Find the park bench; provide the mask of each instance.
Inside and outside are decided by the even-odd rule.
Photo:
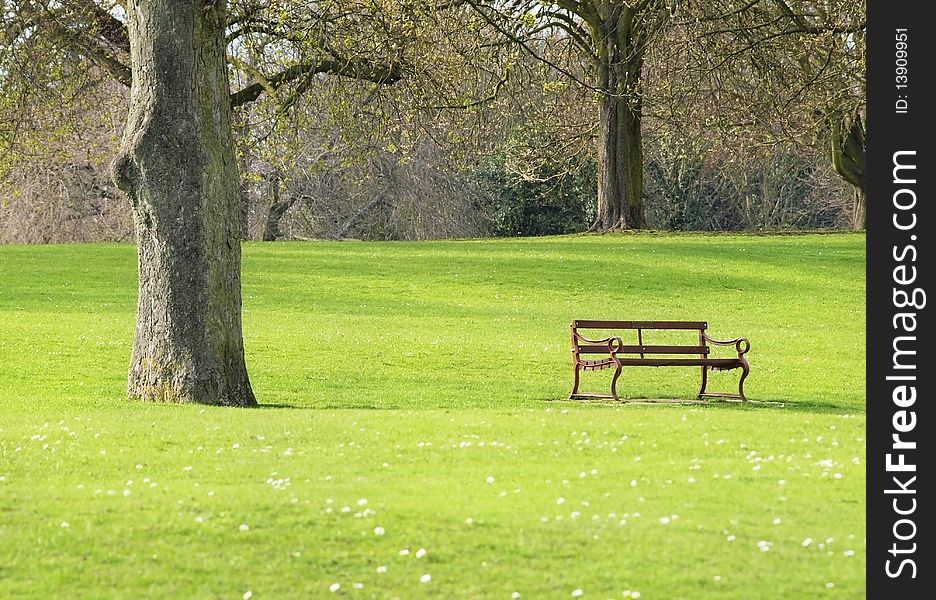
[[[751,369],[744,355],[750,348],[750,343],[745,337],[724,341],[715,340],[706,334],[707,323],[702,321],[627,321],[605,320],[572,320],[571,331],[573,369],[573,388],[569,399],[588,398],[611,398],[618,400],[616,385],[623,366],[684,366],[701,368],[701,386],[697,398],[719,397],[746,400],[743,389],[744,381]],[[727,370],[737,368],[742,369],[737,394],[707,392],[708,369]],[[609,394],[579,392],[579,378],[581,369],[588,371],[614,368]],[[737,357],[717,358],[711,356],[710,346],[735,346]],[[671,338],[681,331],[698,333],[690,343],[674,344]],[[648,344],[646,338],[653,337],[665,329],[668,333],[659,335],[668,339],[658,344]],[[598,332],[596,339],[583,336],[582,329],[591,336]]]

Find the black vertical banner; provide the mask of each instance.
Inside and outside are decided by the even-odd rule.
[[[936,164],[931,125],[936,107],[930,79],[936,59],[929,2],[868,0],[867,76],[868,92],[867,140],[868,208],[867,243],[867,577],[869,598],[931,598],[936,588],[936,566],[929,561],[936,538],[932,529],[933,495],[922,490],[933,488],[933,458],[936,435],[934,403],[936,364],[933,359],[932,310],[928,304],[936,263],[932,259],[932,233],[936,227],[936,213],[931,207]]]

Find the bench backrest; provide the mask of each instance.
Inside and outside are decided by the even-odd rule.
[[[709,346],[705,343],[705,331],[708,323],[701,321],[626,321],[604,320],[573,320],[571,324],[572,352],[575,357],[581,354],[609,354],[608,343],[595,343],[596,338],[588,337],[581,334],[579,330],[605,330],[601,338],[619,335],[624,342],[617,354],[635,354],[643,358],[647,355],[691,354],[706,357],[710,352]],[[693,330],[698,332],[697,343],[687,343],[645,344],[644,335],[645,330]],[[632,341],[633,336],[626,336],[629,331],[635,331],[636,339]]]

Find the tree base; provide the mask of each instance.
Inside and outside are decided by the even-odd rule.
[[[622,232],[635,231],[635,229],[627,226],[623,218],[622,218],[610,225],[605,225],[601,220],[597,219],[589,228],[585,233],[593,233],[602,234],[616,232]]]

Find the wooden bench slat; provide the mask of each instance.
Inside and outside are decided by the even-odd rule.
[[[717,368],[728,368],[740,366],[742,362],[737,358],[630,358],[624,357],[619,359],[622,366],[707,366]]]
[[[711,349],[707,346],[686,346],[664,345],[646,345],[642,346],[632,345],[623,345],[617,352],[618,355],[625,354],[709,354]],[[601,353],[608,354],[609,350],[606,344],[581,344],[577,347],[580,354],[597,354]]]
[[[628,321],[604,320],[574,320],[572,323],[573,327],[579,329],[680,329],[685,330],[698,329],[707,329],[707,322],[701,321]]]

